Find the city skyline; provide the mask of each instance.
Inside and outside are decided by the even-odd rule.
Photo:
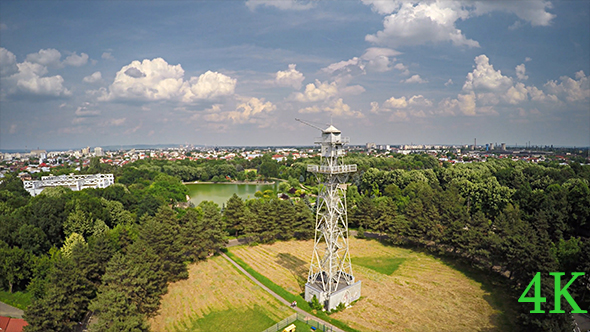
[[[86,146],[185,144],[223,146],[307,146],[313,130],[294,121],[296,117],[324,124],[332,122],[356,145],[374,141],[378,144],[471,144],[476,136],[478,142],[518,145],[590,146],[590,3],[577,1],[499,1],[424,1],[406,2],[362,0],[357,2],[249,1],[216,2],[62,2],[28,2],[7,1],[0,3],[0,150],[23,149],[68,149]]]

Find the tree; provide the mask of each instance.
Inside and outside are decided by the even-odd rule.
[[[33,302],[25,311],[24,319],[30,324],[23,329],[27,332],[46,331],[74,331],[78,324],[83,318],[87,311],[88,304],[93,294],[93,288],[91,284],[85,277],[81,269],[76,265],[72,259],[64,257],[59,257],[54,261],[54,265],[48,277],[46,295],[42,298]]]
[[[173,281],[188,277],[186,266],[183,262],[182,251],[182,244],[179,236],[180,226],[176,219],[174,211],[168,207],[161,207],[154,217],[145,217],[142,221],[139,233],[139,239],[151,247],[156,255],[160,257],[162,264],[162,271],[166,274],[166,280]]]
[[[212,254],[224,247],[226,243],[224,237],[223,224],[216,206],[211,204],[206,204],[201,206],[203,212],[201,217],[196,209],[188,209],[186,214],[182,218],[181,236],[185,254],[189,259],[193,261],[205,259]]]
[[[31,274],[31,255],[23,249],[16,247],[9,248],[6,244],[2,242],[3,245],[0,245],[0,270],[2,271],[2,275],[1,279],[4,279],[8,284],[8,290],[11,294],[14,286],[20,284],[24,281],[28,280]]]
[[[260,165],[259,174],[266,178],[274,178],[278,177],[278,166],[277,162],[269,158],[270,160],[265,161]]]
[[[245,206],[242,199],[240,198],[234,193],[230,198],[227,203],[223,213],[228,228],[234,229],[236,238],[239,234],[239,232],[244,230],[245,214]]]

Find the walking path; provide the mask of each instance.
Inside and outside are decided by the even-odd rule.
[[[222,256],[237,268],[245,275],[262,288],[285,305],[291,307],[290,303],[274,292],[260,282],[224,253],[221,253]],[[331,327],[334,332],[346,332],[342,330],[323,320],[314,316],[303,310],[297,307],[293,308],[293,309],[302,314],[314,317],[314,319],[320,323]]]
[[[2,302],[0,302],[0,316],[2,316],[14,318],[22,318],[23,314],[24,314],[23,310],[11,306]]]

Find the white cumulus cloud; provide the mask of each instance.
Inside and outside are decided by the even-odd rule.
[[[313,102],[325,100],[331,97],[336,96],[338,92],[338,88],[336,82],[329,83],[317,81],[314,83],[307,84],[304,92],[302,93],[298,92],[293,95],[292,98],[297,101],[302,102]]]
[[[280,10],[295,10],[297,11],[310,9],[314,7],[314,3],[310,1],[290,0],[279,0],[281,1],[273,0],[247,0],[246,5],[250,10],[254,10],[257,6],[265,6],[272,7],[276,8]]]
[[[16,56],[11,52],[4,48],[0,48],[0,76],[8,76],[13,74],[17,72],[18,68],[16,64]]]
[[[184,71],[181,65],[171,65],[161,58],[156,58],[152,60],[146,59],[140,62],[136,60],[121,68],[117,73],[113,82],[108,88],[108,92],[103,90],[97,100],[104,101],[119,99],[146,101],[173,100],[188,102],[216,98],[222,96],[233,95],[235,88],[236,80],[217,72],[208,71],[197,77],[191,77],[189,81],[184,80]]]
[[[529,77],[525,74],[526,72],[525,64],[523,63],[524,64],[517,65],[515,69],[516,71],[517,78],[520,80],[527,80],[528,78]]]
[[[416,74],[405,80],[403,80],[400,82],[407,83],[419,83],[417,84],[427,83],[428,81],[423,79],[418,75]]]
[[[89,56],[85,53],[81,53],[81,55],[77,55],[74,51],[74,53],[70,55],[64,60],[63,64],[71,66],[79,67],[84,65],[88,62]]]
[[[364,114],[359,111],[355,111],[350,108],[350,106],[343,102],[343,98],[339,98],[328,103],[320,106],[316,105],[300,109],[298,113],[318,113],[323,112],[328,113],[333,116],[339,117],[358,118],[364,118]]]
[[[234,93],[237,80],[223,74],[216,72],[208,71],[198,77],[192,77],[189,82],[190,83],[190,87],[184,97],[184,101],[191,100],[213,99],[222,96],[232,95]]]
[[[288,70],[284,71],[278,71],[276,74],[275,81],[276,85],[281,86],[291,86],[295,89],[299,90],[301,88],[303,80],[305,79],[304,75],[300,72],[296,70],[296,64],[289,64]]]
[[[418,45],[433,42],[450,42],[457,46],[479,47],[479,42],[466,38],[462,31],[455,26],[455,22],[460,19],[467,19],[469,16],[469,11],[462,8],[461,3],[448,1],[442,2],[422,2],[418,3],[408,2],[401,2],[401,5],[384,7],[380,5],[375,6],[376,2],[372,2],[373,7],[380,13],[389,15],[384,18],[383,29],[375,34],[370,34],[365,37],[366,41],[380,45],[385,45],[395,47],[402,45]]]
[[[28,62],[39,64],[45,66],[59,66],[60,64],[61,54],[58,50],[54,49],[42,49],[38,52],[29,54],[25,57]]]
[[[100,71],[97,71],[90,75],[83,78],[83,81],[87,83],[94,83],[98,82],[102,80],[102,75]]]
[[[583,71],[579,71],[575,73],[575,79],[565,76],[560,77],[561,83],[557,84],[557,82],[553,80],[549,81],[544,85],[551,94],[564,97],[569,102],[578,102],[590,99],[590,85],[587,77]]]

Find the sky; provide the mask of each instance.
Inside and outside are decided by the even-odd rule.
[[[297,117],[323,127],[332,122],[354,144],[468,144],[503,143],[514,145],[590,146],[590,1],[294,1],[56,1],[9,1],[0,1],[0,149],[60,149],[137,144],[183,144],[228,146],[311,145],[319,131],[295,121]]]

